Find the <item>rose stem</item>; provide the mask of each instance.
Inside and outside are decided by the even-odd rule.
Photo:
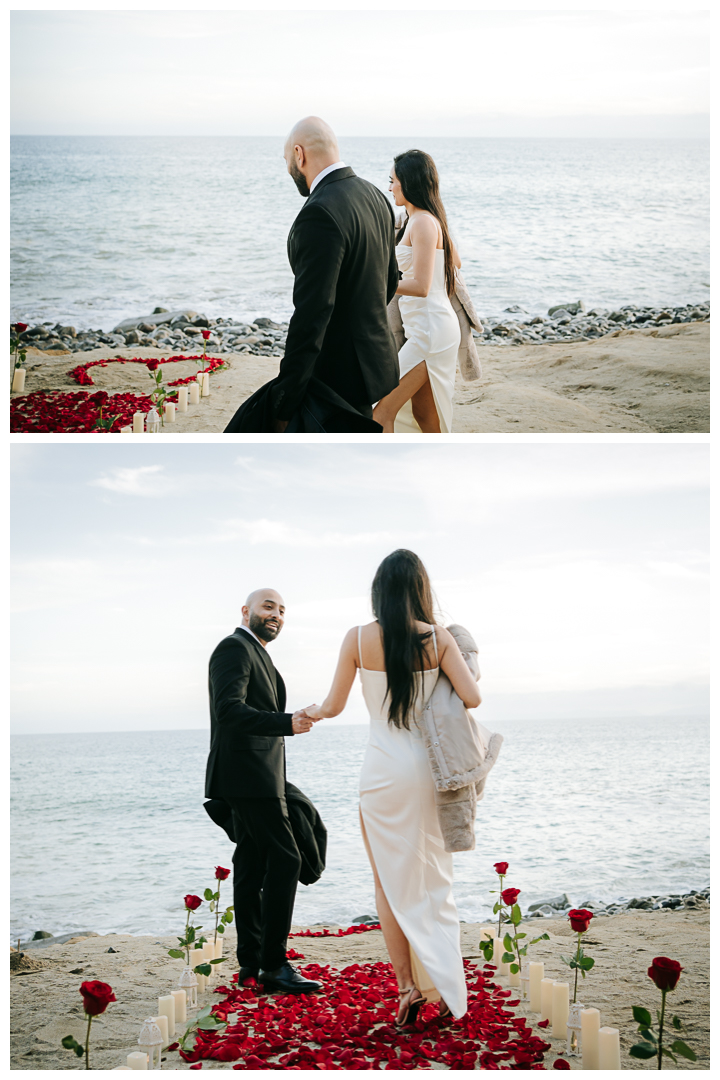
[[[502,898],[503,881],[504,875],[499,875],[500,879],[500,909],[498,915],[498,936],[500,939],[501,931],[502,911],[502,907],[503,903]]]
[[[219,910],[219,902],[221,881],[218,878],[218,886],[216,896],[216,916],[215,929],[214,942],[216,946],[217,940],[217,933]]]
[[[659,1024],[658,1051],[658,1069],[662,1070],[662,1045],[666,996],[667,991],[664,989],[661,991],[662,995],[662,999],[661,1012]]]
[[[577,983],[579,963],[580,946],[582,934],[582,931],[578,935],[578,942],[576,956],[575,978],[574,993],[573,1003],[575,1003],[577,995]]]
[[[85,1049],[86,1063],[86,1070],[90,1070],[89,1059],[89,1052],[90,1030],[92,1019],[92,1015],[88,1015],[88,1023],[86,1037],[86,1045]]]
[[[190,965],[189,954],[188,931],[190,909],[186,909],[187,913],[186,917],[185,940],[185,945],[187,952],[187,964]]]

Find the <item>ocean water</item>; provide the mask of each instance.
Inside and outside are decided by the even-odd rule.
[[[702,719],[661,719],[507,722],[502,730],[505,742],[477,814],[475,851],[455,854],[455,895],[462,920],[475,921],[490,915],[496,878],[492,863],[505,859],[511,864],[506,884],[521,888],[522,908],[538,899],[566,891],[574,905],[705,887],[709,879],[709,724]],[[215,865],[232,866],[232,845],[202,809],[208,733],[199,731],[13,736],[11,743],[11,940],[24,939],[36,930],[171,934],[183,924],[183,896],[212,884]],[[366,724],[317,726],[309,735],[287,740],[288,776],[314,800],[329,831],[327,870],[316,885],[299,888],[294,917],[300,923],[331,921],[344,925],[375,910],[371,874],[358,828],[357,780],[368,734]],[[232,903],[230,880],[220,898]]]
[[[149,313],[157,305],[170,309],[191,307],[210,316],[249,320],[262,315],[285,321],[292,313],[292,277],[286,256],[286,236],[303,203],[284,167],[281,138],[83,137],[14,136],[11,141],[11,320],[66,322],[79,328],[108,330],[122,318]],[[342,138],[342,159],[385,192],[393,155],[414,145],[434,155],[451,227],[463,257],[463,271],[480,315],[495,316],[516,303],[532,314],[545,313],[550,305],[583,299],[588,307],[698,303],[709,299],[709,143],[703,140],[641,139],[416,139],[404,138]]]

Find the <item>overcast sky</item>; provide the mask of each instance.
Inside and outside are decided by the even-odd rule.
[[[270,10],[259,11],[21,10],[11,14],[12,132],[18,134],[167,135],[284,135],[299,116],[321,113],[341,136],[626,135],[706,136],[709,110],[709,11],[606,11]]]
[[[479,714],[491,726],[506,717],[705,714],[707,697],[707,446],[695,444],[481,444],[387,447],[340,445],[175,444],[157,447],[94,443],[90,445],[13,444],[14,713],[12,730],[27,732],[205,727],[207,723],[207,660],[216,643],[239,624],[244,596],[258,586],[275,586],[287,601],[287,622],[271,653],[288,686],[291,709],[321,700],[328,690],[342,636],[353,625],[370,620],[369,588],[382,557],[400,545],[417,551],[429,567],[444,621],[458,621],[479,641],[484,701]],[[344,718],[358,722],[366,717],[357,687]]]

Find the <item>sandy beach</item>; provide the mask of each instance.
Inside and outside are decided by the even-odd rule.
[[[481,381],[465,385],[457,374],[453,426],[455,433],[584,433],[643,432],[681,433],[709,431],[709,322],[693,322],[651,328],[621,329],[591,341],[529,345],[491,344],[478,348],[484,369]],[[43,352],[30,347],[27,356],[26,394],[39,390],[128,392],[149,394],[154,386],[143,365],[113,364],[90,371],[95,386],[81,387],[66,373],[80,363],[111,357],[168,357],[168,350],[136,346],[117,350],[105,347],[80,354]],[[211,394],[163,429],[166,434],[221,433],[241,402],[278,372],[279,359],[250,353],[223,353],[227,367],[211,376]],[[188,376],[198,370],[195,361],[172,364],[164,375],[167,380]]]
[[[85,1066],[59,1045],[67,1033],[84,1042],[84,1025],[79,988],[81,981],[98,979],[111,985],[118,999],[93,1024],[91,1043],[93,1068],[112,1069],[125,1062],[126,1055],[134,1049],[141,1022],[157,1010],[156,998],[176,986],[181,963],[168,957],[165,950],[175,944],[174,938],[111,935],[74,938],[67,942],[27,950],[14,975],[11,970],[11,1069],[79,1069]],[[680,1060],[680,1068],[709,1069],[709,909],[702,910],[626,912],[594,920],[584,940],[585,951],[597,962],[578,995],[585,1005],[599,1008],[602,1025],[620,1028],[622,1068],[647,1068],[648,1064],[629,1057],[627,1051],[637,1038],[631,1008],[635,1004],[654,1010],[661,996],[645,973],[654,955],[664,955],[679,960],[684,969],[677,988],[668,998],[672,1014],[679,1015],[685,1026],[685,1040],[698,1056],[696,1064]],[[371,931],[341,938],[291,938],[289,945],[304,955],[298,967],[313,963],[338,968],[387,960],[381,932]],[[548,932],[551,938],[532,947],[532,958],[544,961],[546,976],[569,982],[570,971],[561,963],[560,955],[570,953],[576,940],[566,918],[531,919],[524,928],[534,933]],[[527,1017],[535,1033],[552,1045],[545,1053],[544,1067],[550,1069],[564,1045],[547,1030],[537,1028],[536,1018],[522,1002],[513,1008],[516,1015]],[[481,968],[484,963],[477,946],[486,925],[462,923],[463,955]],[[175,1051],[166,1051],[162,1068],[190,1068]],[[205,1060],[202,1068],[233,1068],[233,1064]],[[207,992],[200,999],[200,1006],[224,996]],[[508,978],[492,976],[497,984],[508,988]],[[581,1068],[580,1059],[571,1058],[571,1068]],[[234,936],[228,935],[228,952],[234,948]],[[430,1067],[447,1068],[429,1059]]]

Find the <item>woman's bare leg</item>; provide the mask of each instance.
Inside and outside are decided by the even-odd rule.
[[[415,419],[423,433],[441,433],[439,418],[429,377],[412,398],[412,411]]]
[[[395,419],[399,411],[406,402],[415,396],[424,384],[428,382],[428,372],[424,359],[402,377],[397,387],[377,403],[373,412],[373,419],[382,425],[384,433],[393,433]]]
[[[361,828],[375,883],[375,894],[378,914],[389,957],[398,982],[398,987],[402,989],[412,986],[412,973],[409,944],[392,911],[381,884],[367,838],[361,812],[360,814]]]

